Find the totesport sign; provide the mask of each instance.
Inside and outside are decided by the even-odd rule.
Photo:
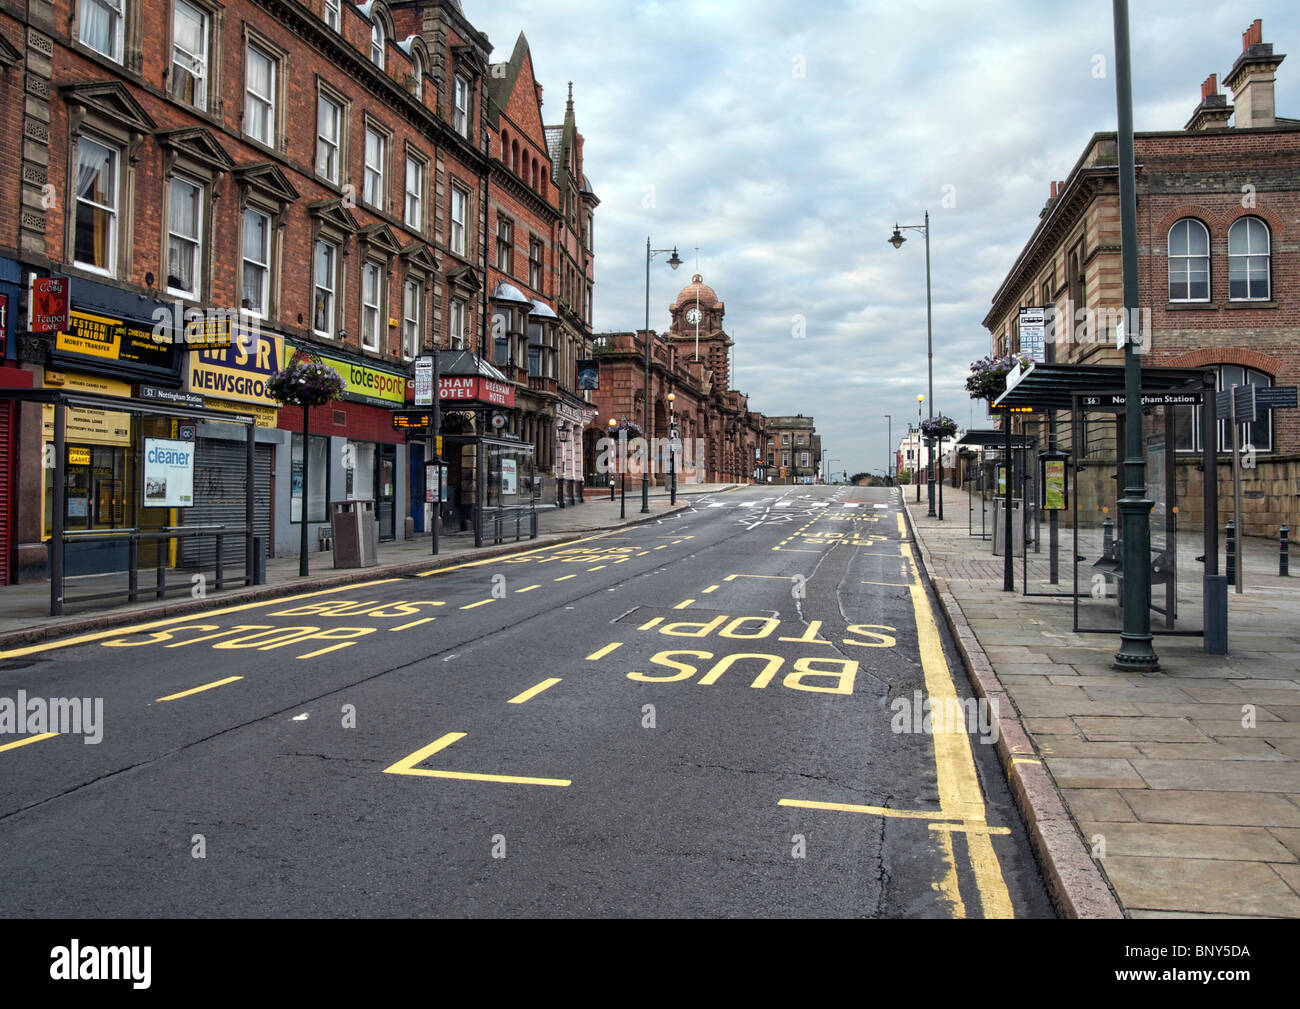
[[[320,361],[337,372],[342,378],[345,384],[344,398],[388,406],[394,405],[401,406],[406,402],[407,375],[384,370],[318,353]],[[293,345],[286,345],[287,358],[291,360],[296,349]]]

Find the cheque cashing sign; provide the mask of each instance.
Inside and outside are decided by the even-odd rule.
[[[190,353],[188,391],[210,397],[275,407],[279,405],[267,392],[266,383],[270,376],[281,369],[285,351],[283,338],[275,334],[245,331],[236,335],[229,347],[198,350]]]

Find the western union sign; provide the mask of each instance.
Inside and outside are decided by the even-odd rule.
[[[275,334],[245,331],[239,334],[229,347],[198,350],[190,355],[187,391],[193,393],[246,403],[275,407],[279,405],[267,392],[266,383],[270,376],[282,368],[284,356],[283,338]]]

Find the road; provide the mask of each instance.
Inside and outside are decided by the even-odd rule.
[[[83,698],[102,699],[101,741],[71,732],[0,736],[0,904],[9,916],[692,916],[1039,917],[1053,914],[986,728],[914,561],[895,490],[827,487],[757,487],[696,499],[690,509],[653,523],[430,573],[237,606],[0,653],[0,698]]]

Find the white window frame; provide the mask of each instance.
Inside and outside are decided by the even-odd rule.
[[[498,214],[497,223],[497,237],[495,263],[497,269],[513,278],[513,242],[514,222],[508,217],[502,214]]]
[[[450,301],[449,318],[449,350],[463,350],[465,341],[465,331],[466,301],[453,297]]]
[[[269,316],[272,262],[273,230],[274,223],[271,214],[252,206],[245,208],[242,216],[240,290],[240,300],[241,308],[258,318],[265,319]],[[249,214],[261,218],[265,223],[264,261],[250,260],[247,253]],[[243,305],[244,276],[250,263],[262,270],[261,299],[261,309],[251,308]]]
[[[458,255],[464,256],[466,247],[466,224],[468,201],[468,193],[453,184],[451,188],[450,199],[449,228],[449,248]],[[459,202],[459,217],[456,215]]]
[[[406,155],[405,178],[404,221],[407,227],[420,232],[424,230],[423,220],[424,212],[425,163],[408,150]],[[412,187],[412,170],[417,173],[414,191]]]
[[[454,126],[457,133],[464,137],[469,138],[468,125],[469,121],[470,83],[468,79],[458,73],[455,77],[454,92]]]
[[[169,80],[169,91],[175,100],[185,102],[184,98],[176,94],[177,68],[184,65],[178,59],[178,52],[186,57],[191,65],[183,68],[195,81],[195,101],[186,103],[199,110],[207,111],[210,73],[210,61],[213,18],[209,10],[186,0],[174,0],[172,24],[172,57]],[[180,48],[176,40],[176,17],[182,6],[200,17],[203,49],[201,53],[190,53]],[[198,73],[193,69],[199,65]]]
[[[341,0],[324,0],[323,5],[322,17],[327,26],[328,26],[337,32],[341,30]]]
[[[1167,239],[1168,271],[1168,294],[1170,303],[1198,303],[1212,301],[1211,250],[1209,229],[1198,218],[1188,217],[1177,221],[1171,226]],[[1199,262],[1203,263],[1206,280],[1206,297],[1191,297],[1191,286],[1192,266]],[[1182,225],[1188,226],[1187,244],[1188,252],[1175,254],[1173,250],[1174,231]],[[1204,254],[1190,252],[1192,225],[1198,226],[1204,236],[1206,250]],[[1181,264],[1182,280],[1177,282],[1182,284],[1187,296],[1174,298],[1175,268],[1176,264]]]
[[[386,47],[386,37],[384,25],[378,16],[373,16],[370,43],[370,61],[381,70],[385,69]]]
[[[402,351],[405,360],[411,360],[419,354],[421,328],[420,324],[424,284],[414,277],[408,277],[403,283],[403,306]]]
[[[78,35],[80,43],[120,65],[123,61],[125,34],[126,7],[125,0],[80,0],[79,7],[80,26]],[[106,10],[116,17],[111,42],[113,51],[107,52],[94,46],[86,37],[86,28],[88,21],[85,10],[90,5]]]
[[[108,276],[115,276],[117,270],[119,221],[122,191],[122,149],[95,136],[81,135],[77,142],[77,162],[79,175],[81,143],[90,144],[105,150],[110,154],[113,173],[113,204],[100,204],[88,199],[84,199],[79,195],[76,175],[73,179],[73,192],[77,209],[83,204],[109,214],[109,233],[107,237],[108,262],[104,267],[75,259],[77,246],[76,219],[79,214],[79,209],[74,212],[73,239],[73,255],[75,265],[82,269]]]
[[[317,176],[337,186],[342,176],[342,162],[343,154],[345,105],[332,96],[318,89],[316,143],[316,158],[315,169]],[[322,132],[323,104],[331,107],[336,111],[335,134],[332,139]],[[333,172],[322,171],[322,148],[328,148],[332,146],[333,160]]]
[[[416,99],[422,101],[423,96],[424,70],[424,64],[423,59],[419,52],[415,51],[412,55],[413,69],[413,94]]]
[[[245,85],[244,134],[268,147],[275,148],[277,134],[277,94],[279,67],[279,60],[275,55],[254,42],[248,41],[245,53]],[[252,89],[249,73],[251,69],[253,52],[270,63],[269,95],[261,95]],[[265,108],[266,137],[252,131],[253,118],[249,111],[254,108]]]
[[[181,174],[175,174],[168,179],[166,208],[168,217],[167,226],[167,243],[165,267],[167,271],[166,288],[168,294],[201,301],[203,286],[204,249],[204,217],[206,209],[206,188],[200,180]],[[171,213],[172,189],[178,183],[192,187],[196,194],[195,219],[195,234],[191,236],[178,232]],[[193,244],[191,266],[194,286],[189,290],[171,285],[171,272],[172,242],[176,239]]]
[[[313,334],[328,339],[334,339],[336,335],[336,324],[338,305],[339,272],[341,249],[340,245],[323,238],[318,238],[313,248],[312,263],[313,290],[312,313]],[[326,314],[329,330],[323,330],[317,327],[316,301],[318,292],[323,290],[329,293],[329,305]],[[329,251],[329,266],[330,276],[326,278],[329,283],[323,283],[319,271],[318,255],[321,245]]]
[[[373,260],[365,260],[362,266],[361,289],[361,312],[360,327],[361,345],[363,349],[378,352],[380,348],[384,317],[383,307],[384,301],[383,280],[384,268],[382,264]],[[370,277],[374,278],[373,300],[368,300],[367,284]]]
[[[386,211],[386,166],[389,136],[372,124],[367,124],[365,131],[365,139],[363,153],[363,201],[375,209],[382,211]],[[371,154],[371,136],[377,139],[379,146],[378,165],[372,163]],[[372,188],[372,177],[375,181]],[[372,200],[372,195],[378,198]]]
[[[530,235],[529,246],[529,286],[538,293],[544,296],[545,292],[544,284],[545,280],[545,243],[535,235]],[[533,254],[536,250],[538,257],[534,258]]]
[[[1272,300],[1271,270],[1272,239],[1271,230],[1263,219],[1255,216],[1243,216],[1234,221],[1228,232],[1228,270],[1229,300],[1237,302],[1266,302]],[[1250,292],[1250,280],[1249,267],[1251,260],[1263,259],[1265,266],[1265,291],[1263,296],[1253,296]],[[1244,262],[1246,270],[1247,293],[1245,297],[1233,297],[1232,290],[1234,261],[1239,263]],[[1254,251],[1250,245],[1251,221],[1263,229],[1266,244],[1263,252]],[[1232,253],[1232,232],[1239,227],[1246,233],[1246,252]]]

